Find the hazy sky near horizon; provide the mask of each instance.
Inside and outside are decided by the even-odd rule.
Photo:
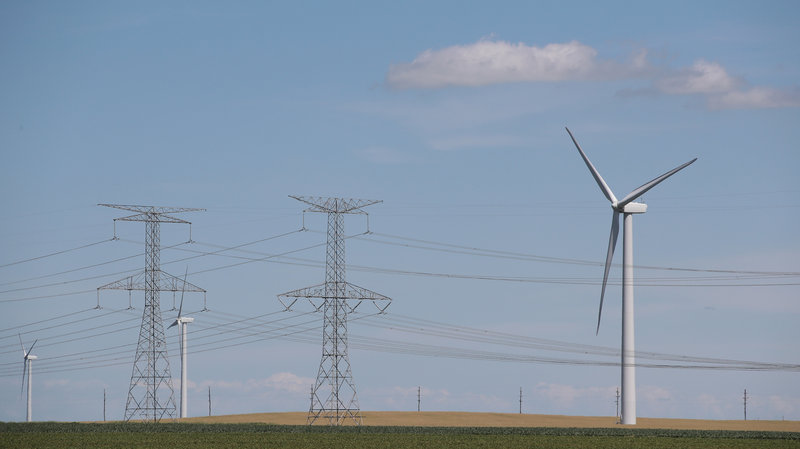
[[[372,316],[367,303],[351,319],[351,365],[363,410],[416,410],[417,386],[423,387],[422,410],[518,412],[519,387],[524,389],[524,412],[612,416],[619,372],[617,357],[598,355],[596,347],[620,349],[620,267],[612,268],[599,335],[594,334],[611,211],[563,127],[568,126],[619,199],[649,179],[697,156],[698,161],[644,195],[649,211],[635,218],[636,350],[670,355],[798,365],[800,335],[800,176],[800,6],[795,2],[334,2],[32,2],[0,3],[0,190],[3,194],[0,248],[0,421],[25,420],[18,332],[27,346],[38,338],[34,368],[34,420],[100,420],[104,387],[108,391],[108,419],[123,418],[143,296],[122,293],[103,291],[98,311],[96,288],[142,269],[144,224],[112,221],[127,213],[97,206],[106,203],[206,208],[180,216],[192,222],[192,244],[186,226],[162,225],[162,269],[206,289],[209,312],[200,312],[202,296],[185,295],[195,321],[190,326],[190,417],[207,414],[207,387],[212,387],[215,414],[308,410],[308,391],[319,366],[322,317],[305,304],[283,313],[276,294],[322,282],[326,217],[309,213],[288,194],[383,199],[368,209],[370,236],[363,216],[346,217],[348,280],[394,299],[385,316]],[[800,420],[800,387],[796,372],[642,367],[637,371],[639,416],[740,419],[744,388],[751,396],[748,418]],[[179,391],[177,332],[167,330],[172,373]],[[465,338],[470,329],[514,335],[491,344],[486,336]],[[173,293],[161,294],[164,319],[171,322]],[[644,364],[682,365],[655,355]],[[572,344],[555,351],[553,341]],[[614,262],[621,263],[621,241]]]

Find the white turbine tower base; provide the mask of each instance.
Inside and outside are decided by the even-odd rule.
[[[167,328],[179,325],[179,336],[181,360],[181,378],[180,405],[179,418],[186,418],[188,413],[187,402],[187,346],[186,325],[193,322],[194,318],[182,316],[182,307],[186,282],[186,277],[188,274],[188,266],[186,272],[183,282],[183,286],[180,304],[176,320]]]
[[[623,213],[623,264],[621,368],[621,424],[632,425],[636,424],[636,390],[635,367],[634,322],[633,244],[633,215],[645,213],[647,209],[646,204],[634,202],[646,192],[674,174],[696,161],[696,158],[669,171],[635,189],[619,202],[610,188],[588,158],[568,128],[567,131],[590,172],[603,193],[610,202],[613,210],[612,223],[602,285],[596,334],[599,330],[605,289],[619,231],[619,215]]]
[[[186,418],[188,413],[187,404],[187,384],[188,386],[187,375],[188,370],[187,363],[187,324],[193,322],[195,318],[187,317],[181,317],[176,321],[178,321],[180,333],[181,368],[181,383],[180,414],[180,418]]]
[[[19,336],[20,342],[23,353],[23,372],[22,387],[24,390],[26,379],[26,371],[27,373],[27,401],[26,422],[32,422],[32,361],[38,358],[30,353],[38,340],[38,339],[34,341],[30,348],[26,351],[20,335]]]

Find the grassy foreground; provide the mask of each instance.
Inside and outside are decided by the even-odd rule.
[[[559,428],[547,427],[529,428],[507,427],[388,427],[374,426],[333,428],[325,426],[294,426],[259,424],[219,424],[173,423],[150,424],[136,423],[0,423],[0,448],[88,448],[111,447],[138,448],[170,447],[215,448],[391,448],[528,448],[532,447],[555,448],[559,447],[586,448],[800,448],[800,433],[792,432],[716,431],[613,428]]]

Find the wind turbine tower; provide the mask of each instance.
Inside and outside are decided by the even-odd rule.
[[[175,418],[176,407],[160,305],[160,291],[175,291],[205,292],[205,290],[160,270],[160,223],[180,223],[192,225],[188,221],[172,216],[177,213],[199,211],[205,209],[197,209],[133,205],[99,204],[103,206],[134,212],[133,215],[114,219],[116,228],[116,221],[130,221],[145,222],[145,270],[139,273],[105,285],[98,288],[98,307],[99,305],[99,291],[105,289],[128,290],[144,290],[145,296],[142,320],[132,372],[124,419],[128,421],[135,417],[144,421],[158,422],[164,417]],[[189,240],[191,242],[191,226]]]
[[[27,375],[27,403],[26,422],[32,422],[32,361],[38,358],[30,353],[38,340],[38,339],[34,341],[30,348],[26,351],[20,335],[19,336],[23,354],[23,371],[22,388],[24,388],[26,380],[26,373]]]
[[[180,407],[180,418],[186,418],[188,413],[187,408],[187,348],[186,325],[193,322],[195,318],[182,316],[182,307],[184,295],[184,291],[182,289],[181,299],[176,320],[168,327],[171,328],[177,325],[179,326],[181,362],[181,384]],[[188,274],[188,267],[185,275],[183,285],[186,286],[186,277]]]
[[[345,249],[344,214],[367,214],[362,209],[367,206],[381,202],[376,200],[291,196],[290,197],[312,206],[305,211],[328,213],[326,264],[326,279],[324,283],[278,295],[278,298],[288,311],[299,298],[308,299],[317,311],[324,311],[322,356],[316,381],[311,390],[311,403],[306,423],[310,425],[320,418],[327,419],[330,425],[340,425],[352,419],[356,425],[362,425],[362,419],[348,355],[347,314],[353,312],[365,300],[372,302],[382,314],[392,301],[385,296],[345,281]],[[315,304],[312,299],[322,299],[321,304]],[[290,299],[288,306],[282,298]],[[386,302],[380,307],[379,302]]]
[[[636,425],[636,392],[635,369],[634,324],[633,244],[632,215],[646,213],[647,204],[634,201],[645,193],[669,177],[696,161],[697,157],[657,177],[635,189],[621,200],[617,200],[610,188],[590,161],[571,132],[567,127],[567,131],[585,163],[605,197],[610,201],[613,212],[612,221],[602,286],[596,334],[599,330],[605,289],[619,231],[619,214],[624,216],[622,302],[621,394],[622,401],[621,422],[625,425]]]

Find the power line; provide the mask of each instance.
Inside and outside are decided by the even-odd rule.
[[[354,347],[373,351],[458,359],[523,363],[540,363],[585,366],[618,366],[618,362],[586,359],[568,359],[517,354],[494,351],[479,351],[473,348],[464,349],[441,345],[422,344],[405,341],[350,335]],[[321,328],[312,320],[276,326],[275,323],[301,317],[312,312],[284,317],[277,320],[265,321],[254,318],[256,325],[269,326],[266,330],[253,331],[251,326],[240,324],[247,321],[246,317],[222,312],[218,314],[233,316],[236,320],[214,325],[208,328],[229,328],[205,337],[209,338],[218,335],[226,335],[233,331],[239,335],[205,342],[197,346],[203,348],[192,352],[198,353],[239,346],[269,339],[278,338],[310,344],[318,344],[318,339],[299,335]],[[638,367],[653,368],[752,371],[800,371],[800,365],[769,363],[672,355],[646,352],[637,352],[637,358],[671,361],[678,361],[684,363],[637,363]],[[615,349],[589,345],[584,345],[490,331],[456,325],[440,324],[443,329],[459,330],[464,333],[481,333],[488,336],[484,341],[473,339],[466,340],[509,347],[509,341],[520,341],[531,340],[538,344],[550,344],[544,347],[534,346],[530,349],[558,350],[559,345],[565,347],[571,352],[617,358]],[[91,357],[89,361],[80,362],[90,354],[113,350],[119,347],[112,347],[68,355],[72,357],[77,356],[79,360],[64,360],[58,365],[43,365],[39,372],[57,372],[76,369],[79,365],[88,368],[108,366],[119,360],[130,360],[126,357],[104,358]],[[401,318],[422,323],[439,323],[434,321],[400,316]],[[367,319],[366,324],[378,314],[355,317],[352,321]],[[125,352],[119,351],[103,356],[108,357]],[[16,375],[15,369],[11,369],[6,375]],[[460,339],[452,336],[439,336],[443,338]],[[282,332],[297,327],[301,329],[288,332]],[[192,333],[202,333],[203,329],[196,329]],[[423,329],[423,335],[429,335],[429,330]],[[395,316],[382,314],[383,319]],[[263,314],[273,315],[281,312]],[[76,361],[82,364],[75,366]]]
[[[0,284],[2,286],[11,285],[36,280],[47,278],[69,273],[97,267],[140,257],[144,255],[144,253],[139,253],[133,255],[93,264],[59,272],[34,277]],[[182,242],[180,243],[162,248],[163,249],[170,249],[178,247],[187,243],[188,242]],[[117,240],[121,240],[118,237]]]
[[[470,274],[448,273],[393,269],[358,265],[348,265],[349,269],[356,271],[398,275],[446,278],[514,282],[571,285],[600,285],[601,281],[594,277],[522,277]],[[649,278],[641,277],[637,279],[637,285],[648,287],[721,287],[739,286],[744,287],[787,286],[800,285],[800,282],[796,283],[789,282],[755,283],[744,284],[740,283],[677,283],[686,281],[709,282],[727,280],[745,280],[768,279],[778,276],[790,276],[786,273],[771,274],[764,272],[760,274],[699,277],[661,277]],[[262,261],[268,261],[274,263],[315,267],[324,266],[319,261],[294,257],[285,257],[286,253],[278,254],[269,254],[253,251],[242,251],[248,253],[268,256],[263,258],[257,258],[224,254],[215,254],[227,257],[246,260],[251,262]],[[610,285],[621,285],[621,278],[612,278]],[[180,251],[194,252],[202,254],[210,254],[181,247]],[[282,260],[267,260],[267,258],[285,258],[297,262],[290,262]],[[198,244],[208,246],[219,246],[211,244],[198,242]]]
[[[775,277],[800,277],[800,273],[741,270],[724,270],[666,267],[640,266],[640,268],[660,270],[728,274],[734,275],[729,277],[683,278],[639,278],[636,284],[645,287],[772,287],[800,285],[800,282],[771,282],[749,283],[735,282],[727,283],[721,282],[707,283],[712,281],[757,279]],[[600,285],[600,281],[594,278],[558,277],[520,277],[474,274],[443,273],[409,270],[403,270],[351,265],[351,269],[359,271],[400,275],[461,279],[568,285]],[[260,258],[252,258],[221,254],[226,251],[241,251],[242,247],[284,236],[300,231],[289,232],[209,252],[198,252],[178,247],[187,242],[167,247],[197,253],[197,255],[178,259],[163,264],[167,265],[209,255],[216,255],[244,259],[243,262],[216,267],[191,273],[196,274],[224,269],[259,261],[267,261],[284,264],[318,266],[319,262],[304,259],[286,258],[300,261],[305,263],[295,263],[270,259],[283,258],[288,255],[324,245],[319,244],[277,254],[268,254]],[[598,262],[573,259],[553,258],[502,251],[474,248],[465,246],[442,243],[385,234],[378,234],[394,238],[468,249],[477,249],[479,253],[459,252],[466,254],[487,256],[486,252],[511,255],[518,260],[531,260],[525,257],[538,258],[539,261],[557,261],[557,263],[573,263],[581,265],[602,265]],[[137,270],[126,270],[118,272],[53,283],[3,291],[2,293],[49,287],[135,272]],[[90,293],[91,289],[71,292],[7,299],[0,299],[0,303],[18,302]],[[28,279],[24,281],[38,279],[99,266],[141,256],[138,254],[101,263]],[[363,238],[363,233],[345,238]],[[618,285],[621,281],[614,279],[611,284]],[[15,281],[1,285],[8,285],[22,281]],[[381,241],[366,238],[366,241]],[[207,246],[220,246],[206,243]],[[681,281],[695,281],[681,283]],[[252,251],[247,252],[262,254]],[[419,247],[426,249],[438,249]]]
[[[3,329],[0,329],[0,332],[4,332],[10,330],[18,329],[29,326],[46,322],[60,319],[79,314],[84,313],[88,311],[95,310],[95,308],[89,308],[85,309],[63,315],[58,316],[45,319],[33,322],[7,328]],[[8,337],[0,337],[1,338],[6,338]]]
[[[99,279],[107,277],[132,273],[141,271],[137,269],[131,269],[108,274],[98,275],[77,279],[2,291],[0,293],[4,293],[36,289],[68,284],[90,280]],[[168,265],[210,255],[214,255],[224,251],[242,247],[284,236],[301,231],[298,230],[254,241],[217,251],[211,252],[203,252],[197,255],[178,259],[163,263],[162,265]],[[270,258],[303,251],[324,245],[325,244],[318,244],[312,246],[291,251],[285,253],[254,260],[249,260],[245,262],[194,272],[189,274],[196,274],[218,270],[237,266],[256,261],[262,261]],[[94,290],[86,290],[66,293],[9,299],[0,299],[0,303],[25,301],[73,295],[91,292]],[[26,279],[30,280],[43,278],[94,267],[142,256],[144,253],[139,254],[101,263],[49,275]],[[175,248],[186,243],[186,241],[177,245],[164,248],[166,249]],[[17,281],[12,283],[24,282],[22,281]]]
[[[470,246],[438,242],[376,232],[372,232],[367,236],[358,239],[378,243],[412,248],[481,256],[508,258],[518,260],[525,260],[556,263],[597,266],[604,266],[603,262],[581,259],[577,259],[547,256],[533,254],[499,250],[479,248]],[[800,272],[787,272],[739,270],[705,269],[694,268],[666,267],[643,265],[634,265],[635,268],[656,270],[698,272],[737,274],[749,274],[779,276],[800,276]],[[435,246],[427,246],[406,244],[376,239],[371,236],[380,236],[393,239],[426,244]],[[446,248],[455,248],[451,251],[434,247],[439,246]]]
[[[96,242],[83,245],[77,247],[59,251],[30,258],[16,261],[0,265],[0,268],[4,268],[6,267],[42,259],[58,255],[63,254],[82,249],[97,245],[108,242],[114,240],[113,238],[111,239],[107,239]]]

